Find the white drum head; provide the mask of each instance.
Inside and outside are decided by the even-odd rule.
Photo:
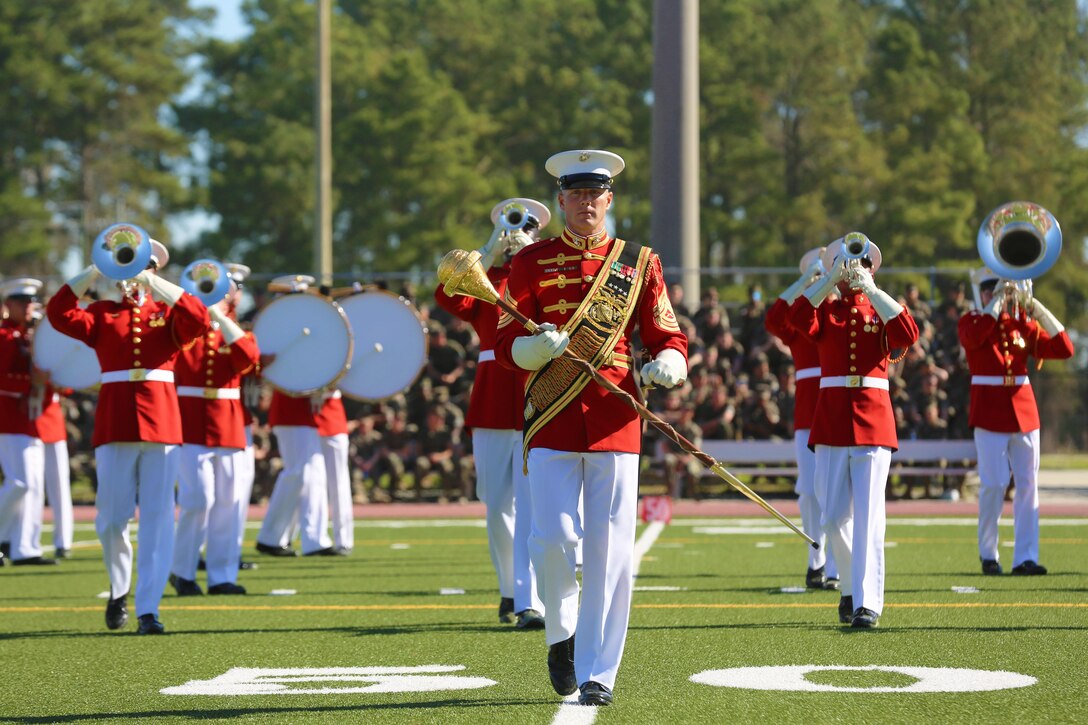
[[[56,330],[44,316],[38,323],[34,332],[32,358],[35,366],[48,372],[54,387],[78,390],[89,390],[101,383],[101,366],[94,350],[81,341],[66,335]]]
[[[428,340],[423,321],[416,309],[404,298],[385,291],[368,291],[344,297],[339,301],[350,323],[355,341],[355,350],[349,371],[339,380],[338,387],[344,394],[356,399],[366,401],[382,400],[405,390],[415,381],[427,360]]]
[[[275,354],[277,359],[262,369],[262,377],[281,391],[294,395],[312,394],[335,383],[345,372],[352,356],[352,337],[350,327],[342,309],[326,298],[304,293],[296,293],[277,298],[260,311],[254,322],[253,330],[262,354]]]

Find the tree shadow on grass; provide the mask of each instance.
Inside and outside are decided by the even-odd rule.
[[[187,720],[206,720],[261,716],[289,718],[294,715],[296,720],[312,719],[317,714],[322,713],[358,721],[358,713],[421,709],[429,710],[443,708],[492,708],[503,705],[517,706],[530,705],[557,705],[557,700],[540,698],[499,702],[483,699],[448,699],[420,702],[384,703],[355,703],[343,706],[265,707],[246,708],[242,707],[196,710],[182,706],[175,710],[165,709],[123,713],[112,712],[15,717],[2,718],[0,721],[28,725],[40,723],[63,723],[87,721],[151,720],[158,718],[179,718]]]
[[[861,633],[886,635],[919,632],[933,633],[942,632],[959,632],[974,633],[1003,632],[1088,631],[1088,626],[945,626],[904,626],[888,625],[883,618],[879,627],[874,629],[853,628],[845,624],[821,622],[747,622],[712,624],[672,625],[633,625],[628,628],[632,631],[643,630],[651,631],[660,630],[740,630],[781,629],[839,631],[845,634],[854,634]]]

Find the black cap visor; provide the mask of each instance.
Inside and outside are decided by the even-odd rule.
[[[611,189],[612,183],[612,178],[604,174],[590,173],[578,173],[566,175],[559,177],[558,182],[559,187],[564,190],[569,189],[593,188],[604,189]]]

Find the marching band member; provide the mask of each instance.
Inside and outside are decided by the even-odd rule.
[[[789,325],[788,320],[789,307],[822,273],[819,257],[820,247],[814,259],[803,261],[802,276],[785,290],[768,310],[765,319],[765,327],[789,347],[794,363],[796,387],[794,414],[794,439],[798,470],[798,478],[795,486],[804,532],[819,543],[819,548],[808,547],[808,564],[805,581],[808,589],[838,589],[839,578],[834,556],[827,556],[821,520],[822,512],[815,491],[815,453],[807,446],[819,391],[820,369],[819,353],[814,343]]]
[[[659,257],[646,247],[609,236],[605,217],[613,199],[612,178],[624,168],[623,159],[608,151],[578,150],[555,154],[545,166],[559,181],[558,201],[567,225],[560,236],[535,243],[514,257],[505,297],[524,314],[542,324],[538,334],[530,335],[506,313],[500,316],[495,358],[510,369],[530,371],[526,391],[524,443],[533,502],[533,533],[529,546],[545,605],[549,673],[555,692],[566,696],[580,689],[579,702],[586,705],[610,705],[630,617],[641,423],[635,410],[560,358],[567,346],[634,397],[639,391],[632,371],[631,337],[636,326],[655,359],[642,368],[642,380],[671,388],[687,377],[686,338],[678,327],[663,279]],[[575,556],[577,540],[584,537],[581,606]],[[584,517],[578,514],[579,494],[584,492]]]
[[[257,365],[259,354],[255,338],[243,331],[226,310],[227,299],[208,308],[211,326],[205,335],[179,354],[174,368],[181,415],[183,442],[181,449],[177,499],[179,511],[170,581],[179,596],[199,595],[203,593],[195,580],[201,546],[207,542],[205,555],[209,594],[245,594],[246,590],[237,583],[240,556],[239,525],[242,518],[238,508],[249,505],[239,495],[245,484],[241,480],[247,471],[245,425],[241,393],[241,377]],[[232,281],[231,295],[238,292]]]
[[[209,318],[204,304],[154,272],[168,264],[167,249],[153,239],[151,264],[130,282],[122,283],[122,301],[97,301],[82,310],[77,302],[100,274],[93,265],[80,272],[55,294],[46,308],[50,322],[59,331],[84,342],[96,351],[103,372],[93,436],[98,477],[96,526],[110,580],[110,597],[106,609],[106,627],[117,630],[128,622],[127,599],[132,577],[132,550],[128,526],[138,503],[140,511],[135,605],[141,634],[161,634],[166,631],[158,616],[159,604],[169,575],[174,537],[174,484],[177,478],[182,428],[173,371],[177,354],[207,333]]]
[[[892,451],[899,447],[887,378],[889,350],[910,346],[918,339],[918,327],[909,312],[876,285],[873,276],[881,264],[881,251],[863,235],[853,232],[834,244],[838,250],[830,272],[808,287],[789,309],[789,324],[816,343],[822,376],[809,442],[816,450],[816,495],[823,513],[824,529],[840,572],[839,620],[856,628],[875,628],[883,609],[884,579],[885,490]],[[847,263],[846,250],[860,249],[860,254]],[[826,299],[836,287],[841,298],[835,300]]]
[[[301,552],[306,556],[348,553],[337,551],[328,535],[329,510],[326,465],[322,444],[322,433],[337,434],[340,418],[346,421],[339,391],[321,393],[311,396],[290,396],[276,389],[273,394],[269,414],[269,422],[276,437],[283,466],[277,478],[256,543],[257,552],[274,556],[296,556],[296,551],[290,547],[296,516],[300,527]],[[315,284],[315,278],[307,275],[291,275],[273,279],[272,286],[292,289],[294,293],[301,293]]]
[[[1026,315],[1013,317],[1006,309],[1018,293],[1009,285],[999,283],[997,275],[985,267],[976,273],[982,309],[962,315],[958,329],[971,375],[969,423],[974,429],[980,481],[979,502],[978,548],[984,575],[1002,574],[998,548],[998,525],[1011,473],[1015,481],[1013,509],[1015,539],[1012,574],[1017,575],[1044,575],[1047,569],[1039,564],[1039,502],[1037,488],[1039,465],[1039,414],[1027,374],[1029,356],[1041,361],[1045,359],[1067,359],[1073,355],[1073,345],[1061,322],[1035,298],[1016,299]]]
[[[524,371],[507,369],[496,362],[494,349],[499,311],[496,306],[466,295],[449,296],[440,285],[434,293],[437,304],[451,314],[470,323],[480,339],[480,353],[465,425],[472,430],[478,496],[485,503],[490,556],[498,578],[500,597],[498,617],[501,624],[516,621],[517,629],[538,629],[544,626],[543,611],[529,554],[529,538],[531,531],[531,490],[522,465],[523,392],[527,376]],[[479,250],[488,278],[500,295],[505,293],[512,256],[539,238],[539,229],[547,225],[551,215],[545,204],[526,198],[513,198],[497,203],[490,212],[495,231],[486,245]],[[529,214],[524,227],[504,232],[500,218],[506,207],[519,203]]]
[[[52,401],[52,390],[46,388],[40,372],[35,370],[31,360],[32,324],[38,303],[36,298],[43,284],[34,278],[19,278],[4,283],[0,288],[7,314],[0,329],[0,462],[5,477],[0,490],[0,539],[6,542],[12,563],[16,565],[53,565],[57,560],[42,556],[41,537],[44,500],[45,448],[36,425],[48,394],[51,416],[60,412],[59,404]],[[56,499],[50,499],[57,511]]]

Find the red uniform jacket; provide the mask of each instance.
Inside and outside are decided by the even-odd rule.
[[[241,397],[241,377],[258,363],[259,353],[256,341],[252,334],[248,334],[230,345],[226,345],[221,331],[215,325],[189,348],[179,354],[175,367],[175,382],[178,387],[200,388],[209,393],[207,397],[178,396],[184,443],[201,445],[211,447],[246,448],[244,406]],[[237,390],[239,397],[234,399],[213,397],[218,389]]]
[[[1011,433],[1032,431],[1041,427],[1034,394],[1029,384],[1015,385],[1015,378],[1027,376],[1029,356],[1038,359],[1067,359],[1073,355],[1073,344],[1065,331],[1052,338],[1033,320],[1020,320],[1003,312],[998,321],[987,313],[970,312],[961,317],[958,328],[960,342],[965,350],[970,373],[974,376],[996,376],[1009,381],[1008,385],[971,385],[969,425],[995,432]]]
[[[326,398],[316,415],[313,410],[310,396],[293,397],[275,389],[269,411],[269,425],[274,426],[297,426],[316,427],[320,436],[324,437],[347,433],[346,416],[339,391],[336,391]]]
[[[173,308],[148,296],[141,306],[128,297],[120,301],[97,301],[83,309],[71,289],[65,284],[47,304],[47,317],[57,330],[83,342],[96,351],[103,373],[143,369],[173,371],[178,352],[191,345],[209,329],[209,318],[205,306],[192,295],[184,294]],[[145,381],[105,382],[100,389],[92,443],[95,447],[114,442],[149,442],[177,445],[182,442],[182,427],[174,382]]]
[[[521,313],[538,323],[553,322],[560,330],[568,322],[598,275],[605,272],[603,262],[616,242],[606,235],[585,239],[565,230],[561,236],[537,242],[522,250],[513,259],[506,296]],[[531,439],[530,446],[575,452],[606,451],[639,453],[642,426],[638,414],[621,399],[591,380],[576,397]],[[631,335],[637,323],[642,342],[655,356],[668,347],[687,356],[687,341],[677,324],[664,282],[659,257],[652,255],[644,283],[628,326],[615,345],[612,363],[602,365],[599,372],[638,399],[639,393],[631,361]],[[512,358],[511,351],[514,340],[529,333],[520,325],[504,314],[500,320],[495,348],[497,361],[512,370],[520,370]]]
[[[840,299],[825,301],[817,309],[802,295],[789,308],[790,325],[817,343],[822,377],[859,376],[887,379],[888,355],[890,349],[908,347],[917,341],[919,332],[914,319],[906,309],[885,324],[877,316],[867,296],[851,290]],[[829,387],[820,389],[808,445],[851,446],[883,446],[896,450],[898,445],[894,415],[888,390],[872,387]]]
[[[523,430],[524,388],[528,373],[522,370],[512,370],[499,364],[494,358],[497,333],[496,328],[499,317],[499,306],[464,295],[448,296],[439,285],[434,294],[437,304],[451,314],[471,324],[479,337],[481,358],[478,362],[466,419],[466,427],[505,430]],[[492,267],[488,272],[488,276],[501,298],[506,292],[510,266]]]
[[[32,364],[30,338],[26,325],[17,324],[10,320],[4,320],[0,326],[0,390],[0,433],[29,435],[49,444],[65,440],[67,434],[63,410],[53,386],[46,386],[43,395],[41,415],[33,420],[29,418],[29,400],[31,392],[31,376]]]
[[[765,318],[765,328],[785,343],[790,349],[796,371],[820,369],[819,355],[816,344],[790,326],[788,320],[789,304],[780,296],[767,311]],[[797,378],[794,411],[794,430],[802,430],[811,429],[819,391],[819,373],[809,377]]]

